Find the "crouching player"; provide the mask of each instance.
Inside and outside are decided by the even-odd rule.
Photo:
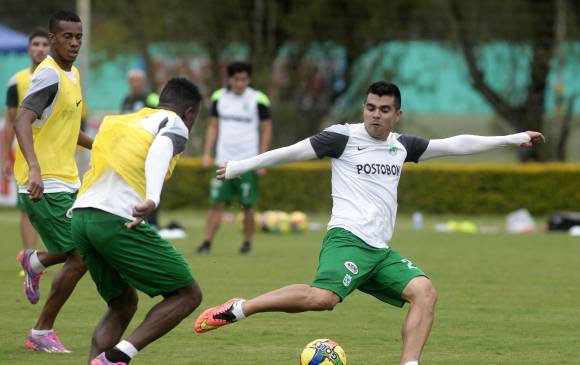
[[[179,154],[183,151],[200,108],[201,96],[197,87],[185,78],[170,79],[162,91],[158,109],[145,108],[134,114],[109,116],[105,118],[94,141],[90,170],[86,173],[77,200],[73,206],[72,235],[77,248],[87,266],[101,296],[108,303],[108,309],[94,330],[89,358],[89,365],[103,365],[107,364],[126,365],[142,349],[171,330],[198,307],[202,299],[201,291],[183,257],[171,244],[160,237],[157,232],[143,221],[158,205],[164,180],[171,173]],[[125,340],[119,341],[137,310],[137,289],[151,296],[163,295],[163,300],[153,307],[139,326]]]

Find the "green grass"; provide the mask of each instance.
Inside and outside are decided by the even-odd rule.
[[[408,217],[400,217],[394,240],[393,247],[429,273],[439,293],[436,321],[422,359],[423,364],[578,364],[580,353],[580,239],[561,234],[540,233],[531,235],[436,233],[431,230],[432,225],[449,217],[426,217],[424,231],[412,231]],[[326,337],[334,338],[344,347],[351,365],[397,364],[400,350],[400,327],[406,311],[389,306],[357,291],[332,312],[293,314],[271,313],[257,315],[241,323],[202,335],[194,334],[193,322],[201,307],[169,334],[143,350],[135,360],[134,364],[295,364],[304,345],[312,339]],[[293,236],[257,235],[254,252],[248,257],[241,257],[236,253],[242,237],[233,224],[225,224],[218,235],[212,255],[200,257],[191,253],[201,239],[204,213],[176,212],[162,215],[165,219],[176,218],[187,227],[189,238],[173,242],[183,252],[204,292],[202,308],[220,303],[234,296],[250,297],[287,284],[311,282],[315,269],[323,231],[315,231]],[[86,362],[91,332],[105,309],[89,276],[83,278],[55,324],[62,341],[75,352],[71,355],[27,353],[23,349],[24,336],[34,323],[44,301],[50,282],[57,268],[51,268],[42,280],[43,295],[39,304],[30,306],[21,291],[21,280],[15,258],[19,245],[16,210],[0,210],[0,276],[2,280],[0,364],[82,364]],[[142,320],[147,310],[159,300],[140,295],[140,309],[131,328]],[[482,225],[503,226],[503,219],[498,217],[472,218]],[[316,221],[326,223],[327,216],[315,216]]]

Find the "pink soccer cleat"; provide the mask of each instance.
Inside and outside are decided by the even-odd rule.
[[[221,305],[209,308],[202,313],[195,321],[195,331],[198,333],[204,333],[232,323],[236,322],[235,316],[232,312],[233,305],[236,301],[243,300],[239,298],[233,298]]]
[[[23,287],[27,298],[31,304],[36,304],[39,300],[40,296],[40,292],[39,283],[42,273],[38,274],[33,271],[30,264],[30,257],[35,251],[30,249],[19,251],[17,258],[24,272],[24,283]]]
[[[25,342],[25,348],[30,351],[35,351],[55,353],[71,353],[72,351],[68,350],[60,341],[56,333],[53,332],[49,334],[44,336],[33,336],[30,332],[27,336]]]
[[[127,365],[127,363],[125,362],[112,362],[107,359],[105,355],[105,352],[103,352],[100,354],[95,358],[91,361],[90,365]]]

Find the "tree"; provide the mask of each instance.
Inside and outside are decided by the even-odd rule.
[[[489,103],[496,113],[506,121],[517,131],[534,130],[545,131],[546,112],[545,108],[549,74],[551,67],[550,63],[555,57],[556,45],[563,43],[558,41],[557,23],[558,15],[562,13],[554,0],[521,1],[515,0],[509,2],[493,1],[484,3],[478,2],[463,2],[456,0],[447,0],[446,5],[453,38],[457,40],[466,62],[473,86]],[[529,72],[527,85],[524,90],[519,90],[519,95],[503,95],[487,81],[485,73],[478,62],[477,49],[484,42],[498,39],[513,43],[522,42],[530,48]],[[540,161],[565,157],[563,153],[567,137],[566,128],[571,118],[571,110],[570,105],[563,122],[563,133],[551,136],[557,140],[551,146],[559,146],[560,154],[556,156],[556,148],[547,146],[539,149],[523,150],[521,156],[522,161]],[[568,104],[573,106],[573,99]]]
[[[109,56],[133,51],[142,56],[149,75],[155,74],[147,46],[155,42],[197,42],[207,53],[211,66],[204,86],[209,91],[223,84],[223,64],[233,60],[224,59],[223,51],[235,43],[246,45],[248,49],[247,59],[254,65],[253,81],[259,88],[271,91],[274,98],[274,123],[284,128],[284,133],[275,133],[275,144],[286,144],[317,132],[335,101],[343,92],[351,74],[350,68],[362,54],[384,39],[412,37],[416,30],[411,30],[408,23],[421,7],[404,0],[396,0],[386,3],[380,0],[279,0],[275,1],[257,0],[224,0],[219,2],[204,0],[194,2],[183,0],[165,0],[162,9],[155,0],[102,0],[95,3],[95,23],[98,28],[94,33],[95,48],[105,50]],[[321,73],[329,75],[325,67],[335,57],[344,58],[340,83],[335,82],[334,74],[324,79],[321,86],[313,87],[312,83],[318,82]],[[284,81],[279,83],[273,75],[273,67],[276,60],[283,62]],[[312,57],[313,49],[318,49],[317,56],[326,62],[318,62]],[[330,54],[336,50],[343,51],[343,55]]]

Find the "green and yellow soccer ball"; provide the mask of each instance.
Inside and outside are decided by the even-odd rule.
[[[300,365],[347,365],[346,355],[343,349],[336,341],[328,339],[316,339],[306,345],[300,356]]]

